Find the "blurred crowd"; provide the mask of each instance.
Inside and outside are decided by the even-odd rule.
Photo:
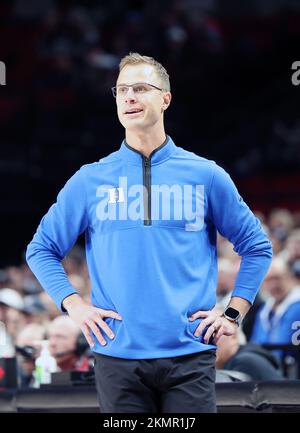
[[[163,63],[169,73],[174,100],[167,117],[167,131],[186,147],[216,161],[236,175],[283,173],[300,169],[300,121],[297,94],[287,75],[300,41],[300,6],[296,1],[248,2],[232,2],[217,0],[153,0],[149,1],[111,0],[107,1],[3,0],[0,5],[0,59],[7,66],[7,85],[0,88],[0,117],[1,139],[0,181],[4,186],[1,212],[14,227],[9,233],[6,252],[19,250],[17,243],[32,235],[33,218],[39,219],[54,193],[79,166],[109,153],[123,137],[118,125],[114,103],[110,90],[115,81],[120,59],[131,50],[153,56]],[[282,364],[283,355],[289,356],[289,365],[293,368],[296,355],[291,351],[265,349],[264,344],[287,344],[298,348],[297,329],[300,325],[300,214],[277,208],[268,215],[257,214],[273,243],[274,256],[273,263],[251,310],[234,336],[221,338],[218,349],[217,368],[242,373],[254,380],[264,380],[296,374],[294,369],[284,370]],[[79,329],[57,307],[40,285],[24,262],[19,266],[7,266],[0,270],[0,332],[5,331],[5,344],[0,344],[0,357],[17,356],[20,386],[33,386],[34,363],[41,350],[40,341],[46,339],[60,371],[72,370],[87,371],[91,365],[91,355]],[[241,261],[227,241],[219,237],[219,252],[218,307],[222,311],[227,305]],[[83,249],[78,243],[62,262],[72,284],[85,300],[90,301],[90,283]],[[291,202],[296,203],[298,191],[292,196],[287,187]]]
[[[296,350],[300,343],[300,335],[295,334],[300,327],[300,224],[299,213],[292,213],[285,209],[275,209],[267,217],[261,213],[256,213],[273,244],[274,254],[273,261],[263,284],[250,311],[233,337],[222,337],[218,343],[217,360],[218,369],[236,371],[253,380],[266,380],[290,377],[289,372],[284,371],[282,363],[282,351],[265,349],[264,344],[280,344],[293,346]],[[39,284],[27,265],[23,263],[20,267],[12,266],[0,270],[0,321],[6,333],[5,345],[0,345],[0,357],[18,357],[19,385],[32,387],[34,363],[41,350],[41,340],[48,339],[50,353],[56,360],[59,371],[88,371],[91,367],[91,353],[82,333],[67,315],[60,312],[52,300]],[[232,244],[219,235],[218,242],[219,267],[218,272],[217,301],[216,309],[221,313],[228,304],[234,283],[240,264],[240,257],[234,252]],[[90,303],[90,283],[85,258],[84,249],[77,243],[63,261],[64,268],[73,286],[86,301]],[[289,359],[297,359],[294,353],[288,351]]]
[[[276,379],[281,375],[295,378],[299,377],[300,313],[300,221],[298,212],[293,213],[285,209],[274,209],[267,217],[259,211],[256,215],[260,220],[273,245],[273,258],[272,263],[253,305],[243,322],[241,327],[233,337],[221,337],[217,354],[217,367],[240,371],[257,380],[269,380]],[[218,298],[217,306],[223,310],[229,302],[233,285],[240,265],[240,258],[234,251],[231,244],[226,240],[219,238]],[[280,348],[272,347],[272,345],[288,346]]]
[[[1,0],[0,5],[0,60],[6,64],[6,85],[0,87],[0,122],[1,136],[0,183],[6,186],[1,196],[1,225],[15,227],[2,235],[7,251],[0,264],[8,265],[18,260],[16,252],[22,250],[38,221],[65,182],[81,165],[98,160],[120,147],[124,132],[118,121],[114,99],[110,89],[115,83],[120,59],[130,51],[137,51],[154,57],[165,66],[170,76],[173,99],[166,116],[166,130],[178,145],[216,162],[226,169],[237,180],[250,176],[290,175],[296,172],[300,164],[300,141],[298,89],[291,84],[291,62],[298,59],[300,36],[300,2],[283,0],[241,2],[237,0],[103,0]],[[260,199],[268,209],[278,206],[292,207],[298,192],[287,185],[279,194],[251,191],[251,204]],[[288,185],[296,185],[292,179]]]
[[[1,327],[0,358],[16,357],[18,366],[18,385],[22,387],[33,386],[37,384],[34,376],[35,362],[41,352],[43,340],[47,340],[50,353],[56,360],[57,371],[89,371],[92,365],[91,351],[81,331],[67,315],[60,312],[50,297],[41,287],[27,265],[23,263],[20,267],[13,266],[0,270],[0,323]],[[73,286],[86,302],[90,302],[90,287],[84,252],[82,248],[76,245],[64,260],[63,265],[70,281]]]
[[[284,55],[293,60],[293,49],[298,47],[300,38],[300,17],[297,2],[279,1],[265,2],[249,1],[249,13],[237,2],[230,8],[228,2],[209,0],[96,1],[12,0],[1,2],[0,55],[7,68],[7,85],[1,89],[0,112],[1,139],[7,160],[0,169],[28,175],[34,179],[52,176],[50,166],[60,158],[62,166],[71,168],[82,162],[82,156],[94,158],[95,152],[110,150],[120,138],[113,99],[110,90],[115,81],[120,59],[130,51],[136,51],[153,56],[163,63],[170,76],[176,110],[168,112],[169,129],[193,147],[201,146],[201,151],[213,159],[217,158],[238,173],[254,173],[266,168],[294,168],[299,161],[299,119],[294,90],[286,76],[291,67]],[[242,15],[236,20],[227,11],[238,13]],[[197,130],[200,116],[202,120],[201,130]],[[9,165],[11,154],[15,160]],[[269,3],[263,7],[259,3]]]

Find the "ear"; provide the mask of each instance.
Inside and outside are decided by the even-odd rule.
[[[165,92],[163,96],[164,103],[162,108],[164,112],[167,109],[170,104],[172,97],[171,92]]]

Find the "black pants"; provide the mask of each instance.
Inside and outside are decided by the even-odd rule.
[[[216,350],[208,350],[194,354],[169,358],[145,359],[127,359],[112,357],[95,353],[95,375],[100,411],[104,413],[136,413],[140,412],[151,413],[183,413],[192,412],[196,413],[205,412],[216,412],[215,385],[215,364]]]

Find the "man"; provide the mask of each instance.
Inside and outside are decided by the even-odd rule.
[[[225,308],[230,300],[231,296],[231,291],[234,285],[234,282],[239,269],[239,265],[234,263],[229,258],[219,257],[218,264],[218,272],[217,295],[217,303]]]
[[[48,328],[49,350],[51,354],[55,359],[58,367],[60,371],[88,371],[90,362],[88,357],[83,354],[77,353],[77,343],[80,333],[80,329],[69,316],[61,316],[55,318],[50,324]]]
[[[44,326],[40,324],[36,323],[30,323],[23,328],[17,336],[16,341],[17,367],[18,365],[18,382],[20,387],[34,387],[35,380],[33,375],[35,368],[35,361],[40,353],[40,341],[45,339],[46,330]]]
[[[234,333],[230,336],[223,336],[219,339],[217,347],[216,368],[226,370],[241,372],[249,376],[252,380],[257,381],[278,380],[283,378],[279,365],[273,354],[259,345],[251,343],[246,343],[245,335],[243,333],[240,328],[236,328]]]
[[[117,84],[113,91],[116,101],[119,120],[125,129],[125,138],[119,150],[95,163],[82,167],[67,183],[59,195],[57,202],[43,219],[27,251],[27,259],[31,268],[59,306],[80,326],[95,355],[95,373],[101,412],[215,412],[215,344],[221,335],[231,335],[239,320],[250,308],[271,260],[271,246],[255,217],[240,197],[230,177],[214,163],[176,146],[164,129],[164,114],[171,102],[169,77],[164,67],[152,58],[131,53],[121,60]],[[236,252],[243,256],[242,263],[235,285],[226,318],[215,314],[217,269],[216,228],[234,244]],[[84,302],[69,283],[60,262],[82,231],[86,233],[86,250],[91,282],[91,306]]]
[[[218,264],[218,273],[217,296],[217,304],[225,309],[228,304],[232,295],[232,288],[233,288],[235,279],[239,269],[239,264],[225,257],[219,257]],[[263,303],[263,300],[259,292],[258,293],[249,312],[243,321],[242,326],[242,330],[248,342],[249,341],[252,333],[253,326],[257,312]]]
[[[293,344],[293,334],[295,334],[297,328],[293,325],[299,323],[300,315],[300,287],[296,283],[286,262],[281,257],[275,257],[265,279],[264,288],[268,296],[266,302],[260,309],[256,317],[251,338],[251,341],[258,344]],[[276,355],[281,356],[281,351],[273,351]]]
[[[15,352],[14,348],[14,344],[16,336],[21,329],[25,326],[27,322],[27,318],[24,311],[24,301],[22,297],[19,292],[13,289],[7,287],[0,289],[0,326],[1,330],[5,335],[5,344],[0,344],[0,357],[13,357]]]

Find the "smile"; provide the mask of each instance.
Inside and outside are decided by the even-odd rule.
[[[139,115],[139,114],[143,112],[143,110],[137,110],[139,109],[129,112],[125,112],[125,115],[131,117],[135,117]]]

